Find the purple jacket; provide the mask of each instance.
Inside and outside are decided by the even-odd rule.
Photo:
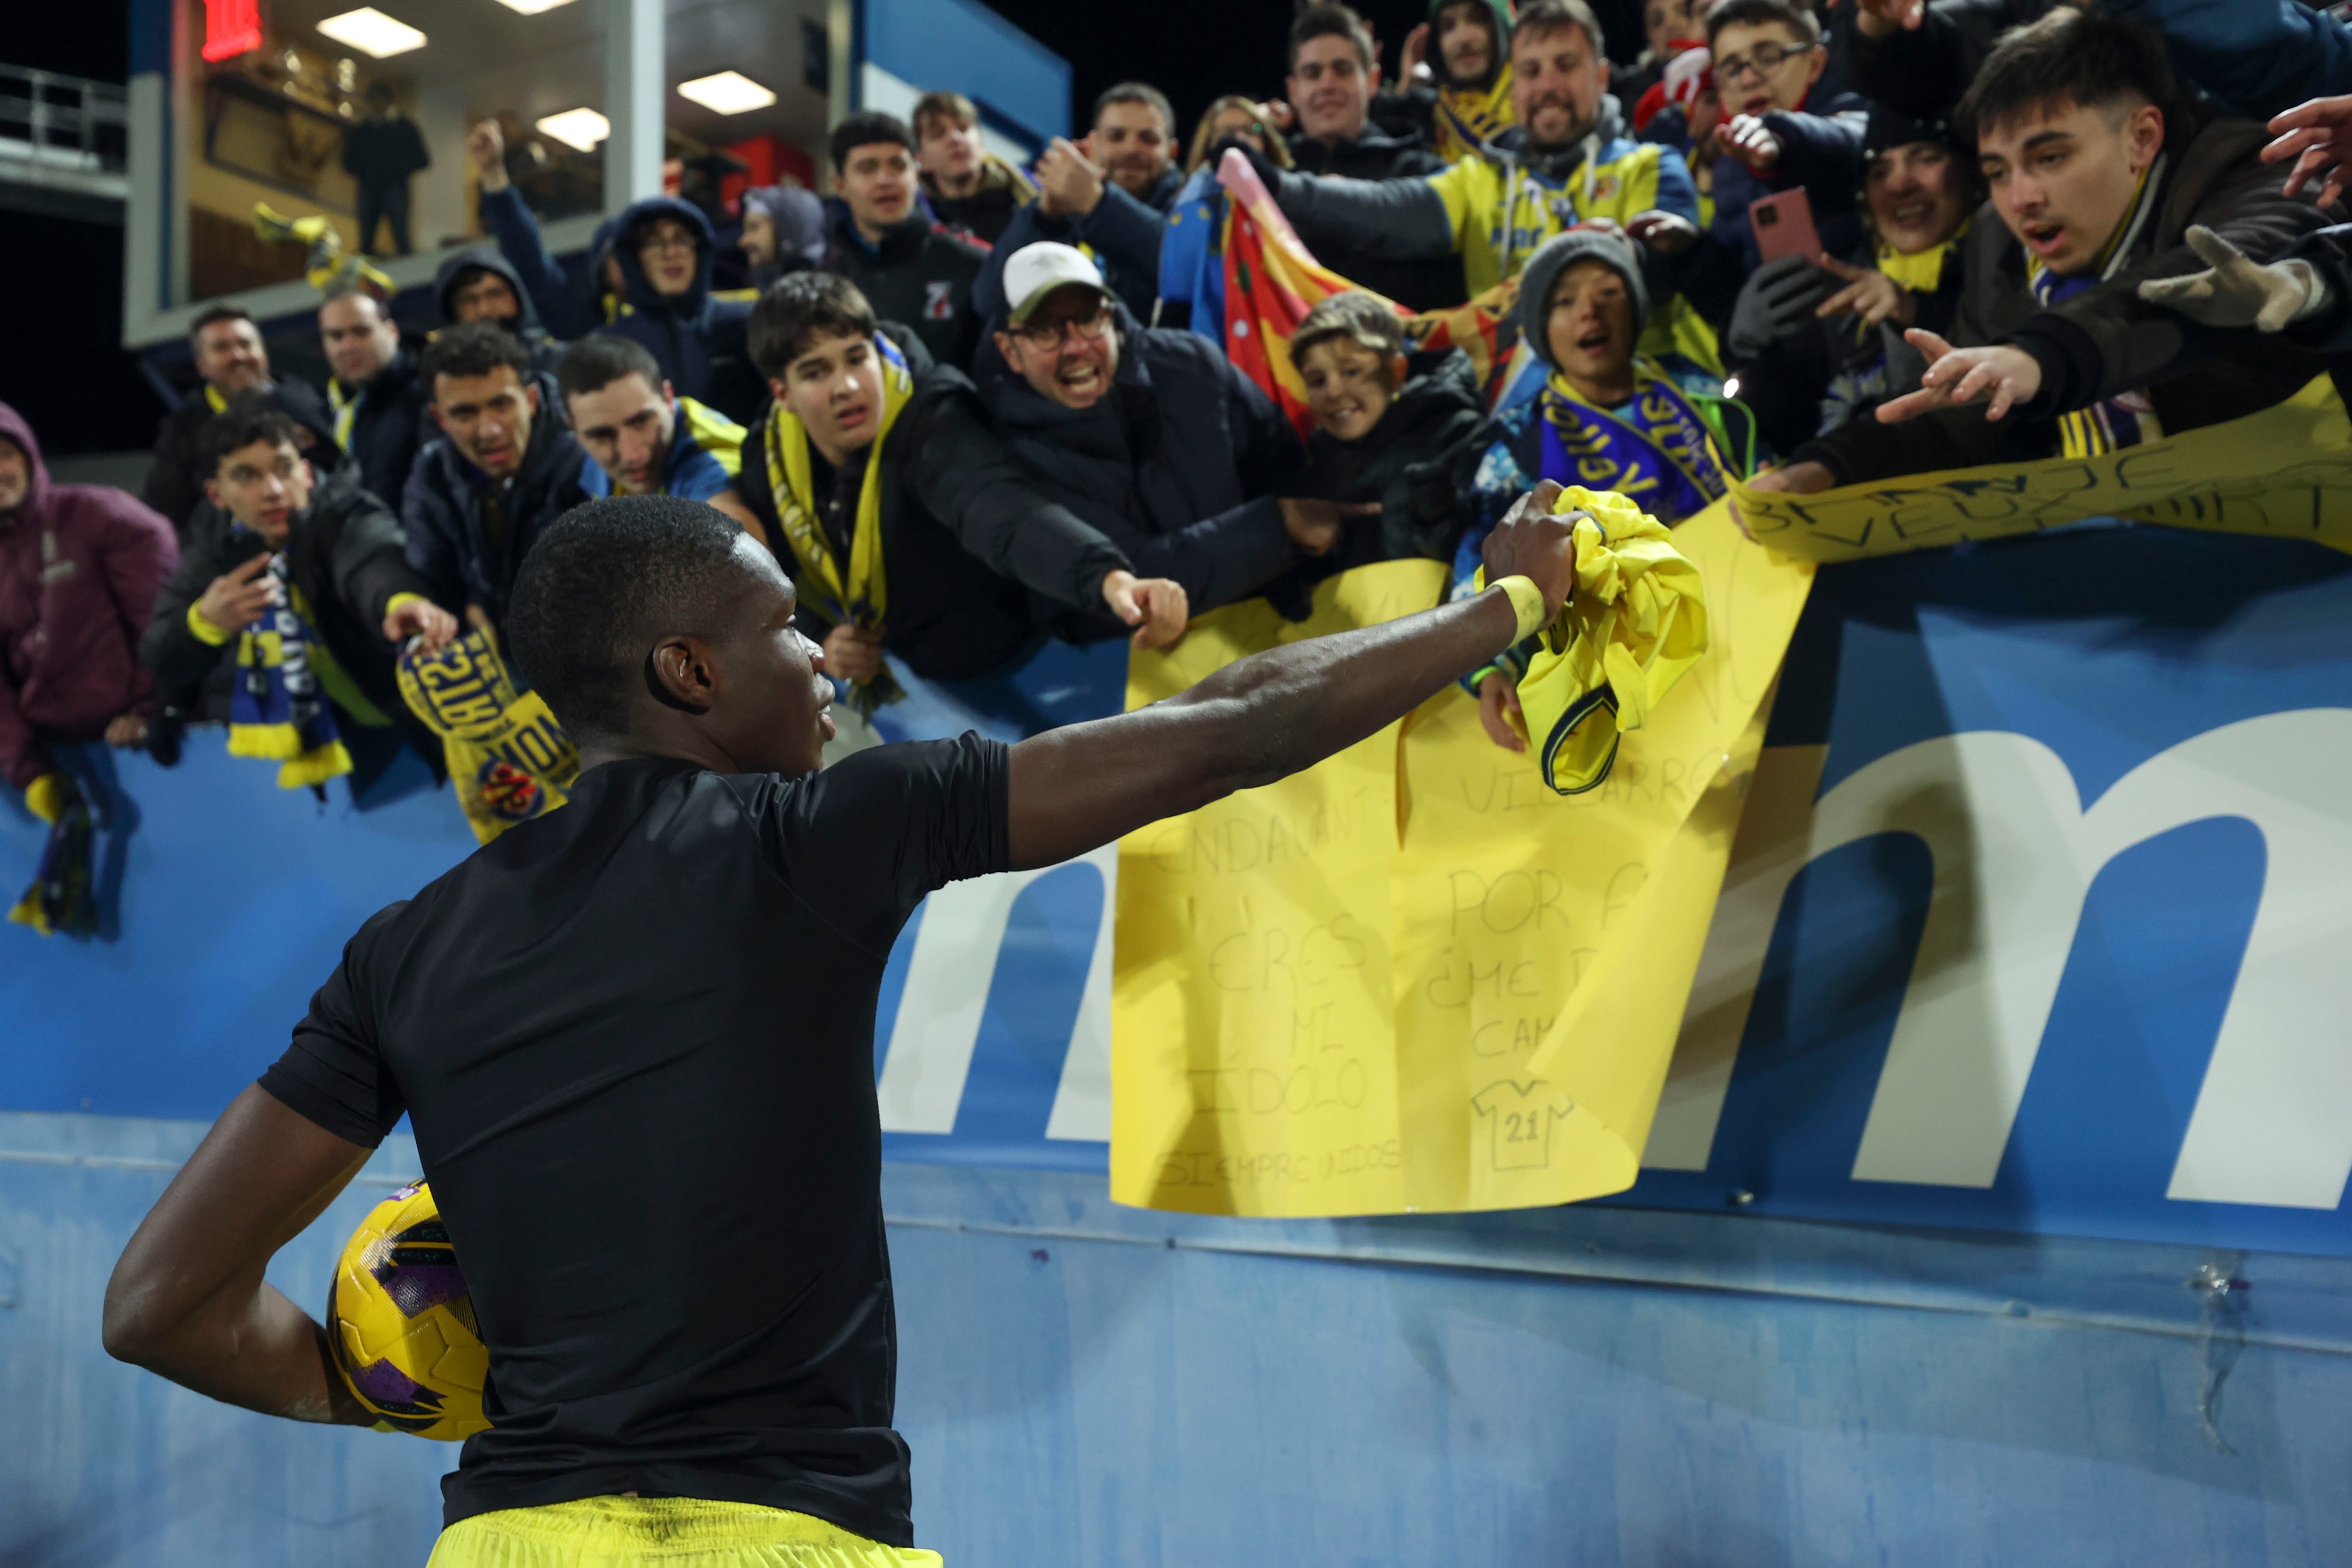
[[[0,776],[20,790],[54,767],[42,742],[96,740],[112,719],[127,711],[152,713],[153,679],[138,660],[137,649],[159,588],[177,565],[178,552],[172,526],[130,494],[113,488],[51,483],[29,424],[5,403],[0,403],[0,436],[24,451],[31,474],[24,503],[0,516]]]

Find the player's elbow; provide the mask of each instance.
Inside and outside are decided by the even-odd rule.
[[[101,1342],[110,1357],[139,1366],[151,1366],[163,1354],[173,1323],[172,1315],[163,1309],[159,1292],[152,1283],[141,1278],[128,1255],[118,1263],[106,1289],[102,1310]]]

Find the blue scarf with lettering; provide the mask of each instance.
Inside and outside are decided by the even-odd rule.
[[[1635,394],[1625,406],[1614,410],[1590,404],[1557,372],[1549,378],[1539,399],[1543,427],[1540,479],[1625,495],[1658,521],[1670,524],[1687,519],[1727,492],[1727,484],[1706,424],[1687,397],[1649,361],[1635,361]]]
[[[328,779],[352,772],[353,764],[311,664],[309,649],[315,636],[294,594],[283,552],[271,556],[268,575],[277,589],[277,603],[262,611],[240,634],[236,655],[238,676],[233,690],[227,750],[233,755],[279,761],[278,782],[281,788],[321,787]]]

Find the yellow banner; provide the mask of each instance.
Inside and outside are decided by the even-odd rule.
[[[1735,479],[1731,492],[1756,539],[1776,550],[1822,564],[2037,531],[2094,517],[2111,516],[2190,529],[2307,539],[2340,550],[2352,550],[2352,424],[2328,377],[2322,375],[2282,405],[2238,419],[2095,457],[1944,471],[1803,495],[1756,490]]]
[[[1343,1215],[1545,1205],[1619,1191],[1632,1184],[1666,1070],[1761,737],[1769,693],[1812,579],[1811,566],[1748,545],[1720,502],[1675,531],[1674,545],[1700,568],[1712,628],[1711,648],[1623,742],[1611,779],[1582,795],[1556,796],[1529,757],[1493,746],[1468,696],[1452,687],[1404,721],[1302,774],[1142,830],[1121,843],[1114,974],[1112,1197],[1136,1206],[1255,1215]],[[1358,570],[1320,585],[1310,622],[1294,626],[1255,602],[1204,616],[1173,651],[1130,659],[1129,706],[1172,695],[1237,658],[1286,641],[1379,622],[1435,604],[1446,578],[1439,563],[1407,561]]]

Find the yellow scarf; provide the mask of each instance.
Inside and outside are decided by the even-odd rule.
[[[404,701],[417,717],[442,737],[446,763],[462,809],[478,841],[487,844],[506,828],[562,806],[580,770],[577,748],[536,691],[518,693],[491,633],[484,625],[450,642],[436,656],[405,651],[397,662],[397,680]]]
[[[1513,70],[1506,59],[1493,84],[1486,89],[1439,89],[1433,119],[1438,156],[1449,163],[1476,152],[1516,121],[1510,92]]]
[[[874,341],[882,361],[883,407],[877,434],[867,454],[845,567],[835,553],[819,516],[820,504],[814,492],[809,441],[803,423],[780,405],[772,405],[764,443],[768,477],[782,531],[793,552],[795,584],[801,600],[835,623],[879,631],[885,625],[887,599],[880,494],[885,441],[912,394],[915,379],[902,353],[887,338],[877,334]],[[871,680],[856,683],[851,694],[852,704],[865,713],[902,695],[887,668]]]
[[[1939,288],[1947,260],[1969,231],[1973,219],[1971,215],[1948,240],[1920,251],[1902,252],[1882,244],[1876,253],[1876,268],[1898,286],[1915,293],[1933,293]]]

